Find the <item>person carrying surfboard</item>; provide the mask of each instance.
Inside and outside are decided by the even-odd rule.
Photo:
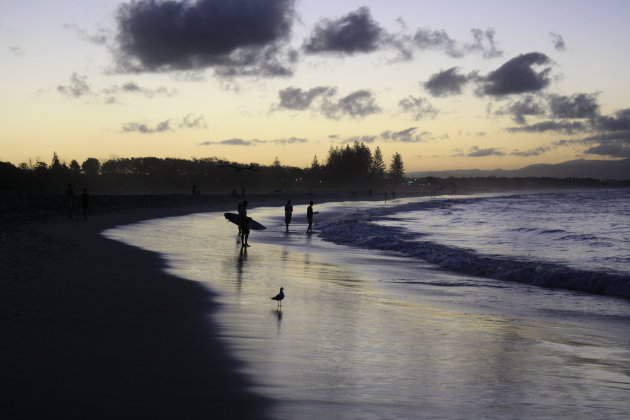
[[[239,223],[241,235],[241,247],[249,247],[248,240],[249,235],[250,231],[249,224],[249,220],[247,216],[247,207],[248,203],[245,199],[239,209]]]

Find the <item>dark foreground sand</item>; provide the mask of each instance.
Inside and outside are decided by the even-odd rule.
[[[140,220],[201,211],[233,211],[237,198],[224,197],[194,205],[128,209],[94,208],[86,222],[77,213],[71,221],[61,211],[42,217],[4,218],[0,236],[0,417],[7,419],[125,419],[265,419],[273,402],[249,392],[250,381],[239,372],[239,366],[218,336],[218,328],[211,316],[216,307],[212,293],[199,284],[165,274],[158,255],[106,239],[98,233],[107,228]],[[253,205],[283,205],[287,198],[276,196],[249,198]],[[309,197],[298,197],[293,204],[304,204]]]

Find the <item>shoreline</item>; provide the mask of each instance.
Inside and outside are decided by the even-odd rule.
[[[273,402],[250,391],[253,384],[239,370],[239,364],[218,334],[219,328],[213,318],[217,308],[213,292],[201,284],[167,274],[159,255],[108,239],[101,235],[105,229],[150,219],[213,211],[234,211],[239,197],[223,196],[195,204],[129,208],[113,206],[94,209],[85,222],[77,208],[72,219],[68,219],[63,209],[41,213],[4,215],[6,229],[0,235],[0,331],[2,335],[0,375],[3,413],[13,418],[175,418],[266,419]],[[248,197],[250,208],[284,204],[287,197],[278,195],[253,195]],[[291,197],[295,205],[311,199],[319,203],[353,199],[341,194],[322,196],[302,194]]]

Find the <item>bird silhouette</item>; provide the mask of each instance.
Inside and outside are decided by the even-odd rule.
[[[280,291],[276,296],[270,298],[273,300],[276,300],[278,303],[278,307],[281,307],[281,302],[284,298],[285,296],[283,290],[283,286],[282,288],[281,286]]]

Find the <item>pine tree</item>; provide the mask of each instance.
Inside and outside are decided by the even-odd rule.
[[[382,153],[379,147],[377,146],[373,156],[371,169],[371,173],[374,178],[378,179],[382,179],[384,175],[386,166],[383,159]]]
[[[404,166],[401,155],[399,153],[395,153],[392,157],[392,161],[390,166],[389,173],[390,180],[396,183],[402,183],[404,179]]]

